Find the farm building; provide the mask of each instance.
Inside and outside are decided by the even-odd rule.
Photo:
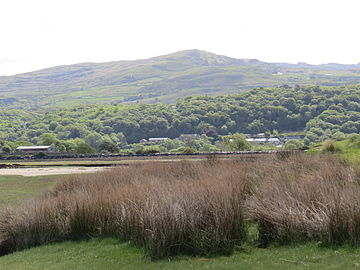
[[[251,143],[264,144],[269,143],[274,145],[278,147],[284,146],[283,145],[283,143],[277,138],[249,138],[245,140]]]
[[[266,138],[248,138],[250,139],[246,139],[246,141],[251,142],[262,144],[264,144],[268,141],[267,140]]]
[[[55,151],[55,147],[53,146],[20,146],[16,148],[17,153],[18,152],[53,152]]]
[[[148,142],[158,143],[161,142],[165,142],[163,141],[170,139],[166,137],[163,138],[150,138],[149,137]]]

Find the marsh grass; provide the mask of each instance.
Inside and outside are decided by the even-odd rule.
[[[179,162],[171,164],[138,164],[125,168],[84,176],[80,175],[69,177],[59,182],[51,189],[20,207],[7,209],[0,221],[0,252],[4,254],[14,251],[48,243],[72,239],[78,239],[97,236],[114,236],[142,247],[152,258],[156,258],[178,254],[207,255],[232,252],[233,247],[242,243],[246,237],[246,227],[243,210],[247,181],[244,173],[249,165],[230,162],[211,161],[213,162]]]
[[[298,154],[294,152],[286,155],[277,155],[260,158],[255,161],[220,160],[210,157],[205,161],[161,163],[157,162],[140,163],[95,174],[70,176],[56,183],[54,187],[19,207],[7,208],[0,220],[0,253],[4,254],[31,247],[60,241],[110,236],[143,248],[152,259],[184,254],[196,256],[207,256],[231,253],[235,247],[242,245],[248,236],[248,225],[256,222],[258,240],[263,247],[275,242],[282,244],[307,241],[319,241],[325,244],[350,244],[354,246],[360,245],[360,174],[358,169],[349,165],[332,155],[312,155]]]
[[[289,243],[305,241],[320,241],[324,244],[350,244],[357,247],[360,243],[360,173],[358,169],[348,165],[339,159],[331,155],[320,155],[314,156],[298,155],[282,163],[278,163],[268,169],[268,172],[254,190],[253,194],[246,202],[246,208],[251,217],[257,221],[259,228],[259,241],[262,246],[266,246],[273,241],[281,243]]]

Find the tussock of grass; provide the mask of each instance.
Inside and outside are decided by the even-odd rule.
[[[52,242],[95,236],[115,236],[123,240],[128,240],[136,245],[144,247],[150,256],[154,258],[183,253],[195,255],[206,255],[231,252],[234,245],[240,244],[246,238],[246,227],[244,219],[243,206],[246,184],[244,171],[247,171],[248,164],[236,165],[232,162],[213,162],[195,163],[183,162],[174,164],[142,164],[91,175],[70,177],[58,183],[54,188],[19,208],[8,208],[0,221],[0,252],[4,254],[17,250]]]
[[[334,140],[330,139],[327,140],[323,143],[322,150],[323,153],[333,153],[338,152],[338,153],[342,151],[343,150],[339,147],[340,146],[336,144]]]
[[[279,163],[270,168],[267,174],[258,186],[251,197],[246,201],[246,207],[251,216],[257,220],[259,227],[260,243],[265,246],[274,241],[285,243],[308,240],[315,241],[321,241],[328,244],[339,244],[350,243],[357,246],[360,244],[360,175],[358,170],[346,164],[333,156],[327,155],[310,156],[300,155],[290,159],[283,164]]]

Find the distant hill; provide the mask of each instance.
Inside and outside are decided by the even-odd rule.
[[[192,95],[209,95],[213,96],[240,92],[256,87],[264,87],[285,84],[293,85],[298,84],[338,85],[360,83],[360,65],[350,65],[330,64],[314,66],[303,63],[296,64],[276,63],[267,63],[254,59],[236,59],[198,50],[189,50],[143,60],[110,62],[106,63],[84,63],[72,65],[54,67],[28,73],[11,76],[0,76],[0,108],[65,107],[78,104],[105,103],[152,103],[159,102],[170,103],[175,102],[177,98]]]

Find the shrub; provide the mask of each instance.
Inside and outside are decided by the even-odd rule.
[[[163,148],[158,145],[151,145],[153,146],[148,146],[144,147],[143,151],[141,152],[144,154],[154,154],[162,152]]]
[[[244,151],[251,150],[251,145],[246,139],[244,135],[239,133],[235,133],[235,134],[227,136],[223,138],[223,143],[226,149],[230,151]]]
[[[108,140],[105,140],[101,142],[99,146],[99,151],[101,152],[118,153],[119,151],[119,147],[115,144]]]
[[[182,149],[182,153],[185,154],[192,154],[196,152],[196,149],[191,147],[185,147]]]
[[[287,150],[295,150],[300,149],[304,147],[304,143],[300,140],[290,139],[292,140],[289,140],[285,143],[284,148]]]

